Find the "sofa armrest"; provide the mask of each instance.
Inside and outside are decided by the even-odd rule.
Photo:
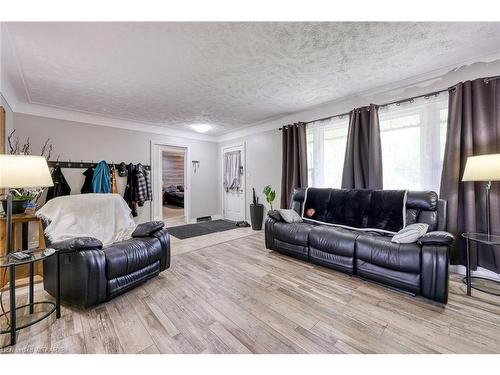
[[[265,244],[267,249],[271,250],[275,250],[274,246],[273,245],[273,227],[274,225],[277,221],[273,218],[271,216],[267,216],[265,222]]]
[[[143,237],[150,237],[156,232],[164,228],[164,222],[160,221],[153,221],[151,222],[143,223],[138,225],[132,234],[132,237],[138,238]]]
[[[449,268],[449,245],[425,245],[422,247],[421,284],[421,293],[424,297],[446,304],[448,300]]]
[[[451,233],[443,231],[435,231],[427,233],[418,240],[418,242],[421,246],[430,245],[434,245],[451,246],[455,239]]]
[[[103,248],[103,245],[101,241],[95,238],[91,237],[76,237],[74,238],[57,242],[50,244],[50,247],[56,249],[61,253],[72,252],[76,252],[86,250],[99,250]]]

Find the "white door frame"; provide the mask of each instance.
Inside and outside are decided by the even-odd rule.
[[[220,178],[221,196],[222,214],[222,218],[225,219],[224,208],[224,188],[223,184],[224,180],[224,151],[232,148],[241,147],[242,149],[242,158],[243,174],[242,176],[244,183],[243,195],[244,205],[243,211],[244,215],[244,220],[247,220],[247,191],[246,176],[247,172],[246,167],[246,142],[243,141],[238,143],[221,146],[219,150],[221,163],[220,164]]]
[[[150,148],[151,158],[152,190],[153,198],[151,206],[151,216],[152,220],[157,220],[157,215],[155,218],[155,207],[159,204],[159,212],[162,211],[163,202],[162,204],[163,181],[161,168],[161,158],[156,159],[161,156],[164,148],[172,147],[183,148],[185,149],[184,168],[184,214],[186,223],[189,223],[191,219],[191,192],[192,188],[191,183],[191,147],[187,144],[181,143],[151,140],[151,144]]]

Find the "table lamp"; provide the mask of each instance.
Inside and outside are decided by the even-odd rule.
[[[12,231],[12,194],[9,189],[24,188],[32,188],[54,186],[46,160],[43,156],[19,155],[12,155],[0,154],[0,189],[7,189],[7,197],[6,228],[7,232],[6,237],[6,250],[8,255],[12,249],[11,241]]]
[[[500,181],[500,154],[486,154],[488,155],[471,156],[467,159],[462,181],[486,181],[486,216],[487,234],[491,235],[490,212],[490,199],[491,181]]]

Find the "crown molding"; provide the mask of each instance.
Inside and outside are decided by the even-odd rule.
[[[362,91],[330,101],[293,113],[260,121],[221,135],[216,139],[219,143],[267,131],[274,130],[290,122],[305,121],[311,120],[311,113],[317,110],[342,103],[353,99],[386,94],[396,91],[402,91],[408,88],[421,86],[424,87],[428,86],[448,73],[454,72],[471,65],[475,63],[489,63],[495,61],[500,61],[500,51],[494,53],[483,55],[468,59],[460,63],[445,66],[419,75],[408,77],[386,84]],[[344,112],[353,108],[345,108]]]
[[[26,114],[30,115],[57,119],[95,125],[111,127],[147,133],[204,141],[213,142],[217,142],[217,138],[209,135],[174,129],[167,127],[141,122],[137,122],[85,113],[76,111],[68,110],[31,103],[26,103],[18,102],[13,109],[14,113]]]

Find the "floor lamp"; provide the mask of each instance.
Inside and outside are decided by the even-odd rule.
[[[42,156],[20,155],[8,155],[2,154],[0,157],[0,189],[7,189],[6,236],[6,251],[8,255],[12,250],[12,203],[13,197],[10,189],[25,188],[33,188],[53,186],[52,180],[46,159]]]
[[[491,182],[496,181],[500,181],[500,154],[486,154],[488,155],[472,156],[467,159],[462,181],[485,181],[487,182],[485,190],[486,198],[486,224],[488,237],[491,233],[490,206],[490,198]]]

